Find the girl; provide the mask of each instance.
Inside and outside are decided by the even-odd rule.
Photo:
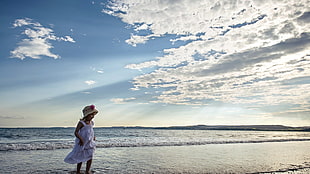
[[[84,107],[83,112],[83,118],[79,121],[77,125],[74,133],[76,137],[75,142],[75,144],[73,150],[68,154],[64,160],[66,162],[72,164],[77,164],[77,173],[80,174],[80,170],[83,162],[87,161],[86,168],[86,173],[89,173],[95,148],[95,138],[93,129],[94,123],[92,120],[94,117],[98,112],[98,110],[96,110],[94,105],[92,105]]]

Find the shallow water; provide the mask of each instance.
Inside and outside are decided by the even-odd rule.
[[[168,130],[146,129],[132,129],[110,128],[95,128],[95,130],[97,148],[124,147],[162,146],[182,146],[195,145],[218,144],[245,143],[281,142],[300,141],[310,141],[310,132],[297,132],[263,131],[226,131],[204,130]],[[0,128],[0,151],[15,150],[19,151],[26,150],[43,150],[66,149],[72,148],[74,143],[74,128],[18,128],[14,129]]]
[[[167,130],[145,129],[101,128],[95,128],[95,131],[97,147],[93,163],[93,170],[95,174],[104,173],[265,173],[299,173],[305,171],[309,174],[310,164],[310,132],[289,132],[267,131],[232,131],[198,130]],[[68,173],[74,173],[75,169],[75,165],[67,164],[63,162],[64,157],[70,152],[74,142],[73,128],[18,128],[14,129],[0,128],[0,167],[4,173],[57,173],[61,174]]]
[[[308,172],[310,167],[310,142],[306,141],[302,142],[280,142],[229,144],[213,144],[201,145],[179,146],[162,146],[140,147],[126,147],[100,148],[96,150],[93,162],[92,169],[96,174],[103,173],[265,173],[289,173]],[[75,169],[75,165],[66,164],[62,160],[71,149],[58,149],[54,150],[16,151],[0,151],[0,167],[9,173],[61,173],[59,174],[72,173]]]

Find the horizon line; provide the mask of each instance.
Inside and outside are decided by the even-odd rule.
[[[127,126],[126,125],[122,126],[96,126],[93,128],[170,128],[185,127],[204,126],[228,126],[242,127],[249,126],[280,126],[290,128],[305,128],[310,127],[310,125],[306,126],[290,126],[278,124],[250,124],[240,125],[242,124],[237,125],[231,124],[233,125],[228,125],[222,124],[216,125],[198,124],[194,125],[182,125],[164,126],[141,126],[137,125]],[[75,128],[75,126],[12,126],[4,127],[0,126],[0,128]]]

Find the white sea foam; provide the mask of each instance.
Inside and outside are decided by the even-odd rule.
[[[257,143],[276,142],[280,142],[301,141],[310,141],[310,139],[283,139],[249,140],[225,140],[227,141],[222,140],[216,141],[217,140],[211,141],[181,141],[183,140],[177,141],[156,141],[152,140],[148,141],[137,141],[137,139],[133,139],[129,141],[117,141],[113,140],[97,141],[96,148],[102,148],[125,147],[133,147],[156,146],[185,146],[196,145],[219,144],[225,144],[248,143]],[[74,143],[65,141],[67,142],[44,142],[22,143],[8,143],[0,144],[0,151],[13,151],[34,150],[48,150],[63,149],[67,149],[72,148]]]

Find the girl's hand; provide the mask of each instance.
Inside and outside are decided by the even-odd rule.
[[[82,146],[84,145],[84,141],[81,139],[80,138],[79,145]]]

